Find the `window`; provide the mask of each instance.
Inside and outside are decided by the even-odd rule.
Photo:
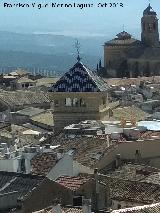
[[[145,31],[145,23],[143,23],[143,31]]]
[[[153,27],[151,23],[149,23],[148,26],[148,30],[151,31],[152,31],[153,28],[151,27]]]
[[[72,106],[72,102],[71,98],[66,98],[65,101],[65,105],[68,106]]]
[[[79,103],[78,99],[76,98],[74,98],[73,101],[73,106],[74,106],[78,107]]]
[[[156,30],[156,23],[154,21],[153,25],[153,29]]]
[[[29,87],[29,83],[26,83],[25,86],[27,89]]]
[[[82,107],[86,107],[86,103],[85,102],[81,97],[80,102],[80,106]]]
[[[73,206],[82,206],[82,196],[77,196],[73,198]]]
[[[25,173],[26,172],[25,163],[25,159],[23,157],[21,160],[21,166],[20,164],[21,169],[22,170],[20,171]]]
[[[121,209],[121,205],[119,203],[117,206],[118,209]]]
[[[58,100],[54,100],[54,105],[55,107],[59,106],[59,101]]]

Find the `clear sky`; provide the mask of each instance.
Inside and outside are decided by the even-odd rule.
[[[136,37],[140,36],[140,19],[142,15],[144,9],[148,6],[149,2],[148,0],[107,0],[109,1],[99,0],[100,1],[94,0],[52,0],[4,0],[0,2],[0,30],[6,31],[21,32],[26,33],[30,32],[34,33],[41,32],[45,33],[49,32],[55,34],[60,34],[78,36],[90,35],[94,36],[97,35],[110,37],[116,34],[122,30],[124,25],[124,29]],[[73,8],[51,8],[51,2],[56,3],[91,3],[95,5],[91,8],[85,9]],[[31,8],[4,8],[4,2],[13,4],[14,3],[29,3],[31,6],[31,3],[36,3],[36,5],[39,3],[47,3],[50,5],[46,8],[39,9],[30,7]],[[122,2],[124,5],[124,7],[110,8],[109,7],[103,8],[98,8],[97,5],[99,3],[106,3],[113,2],[118,3]],[[151,0],[151,5],[157,13],[160,19],[160,0]]]

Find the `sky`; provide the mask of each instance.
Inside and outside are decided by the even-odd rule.
[[[135,37],[140,37],[140,20],[142,16],[144,9],[148,6],[149,2],[148,0],[101,0],[67,0],[23,0],[2,0],[0,3],[0,31],[7,31],[25,33],[48,33],[61,35],[76,36],[102,36],[111,37],[115,35],[124,29],[130,33]],[[91,4],[95,5],[91,8],[82,8],[84,9],[76,8],[55,8],[51,7],[51,3],[69,3],[73,4],[75,1],[75,5],[84,3],[87,4]],[[12,4],[17,3],[26,3],[30,5],[30,8],[8,7],[4,7],[4,3]],[[160,17],[160,5],[159,0],[151,0],[151,5],[153,9],[157,12],[158,17]],[[104,7],[97,7],[98,3],[104,4],[105,3],[118,3],[116,8]],[[45,8],[38,9],[36,5],[40,4],[44,5],[46,4],[50,5]],[[31,7],[32,3],[35,3],[35,8]],[[123,3],[124,7],[119,7],[120,3]]]

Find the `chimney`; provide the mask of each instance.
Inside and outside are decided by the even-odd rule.
[[[62,148],[58,150],[60,151],[57,152],[57,160],[59,160],[63,157],[64,153],[64,150]]]
[[[95,208],[97,212],[99,209],[99,187],[98,178],[99,180],[98,175],[98,168],[95,168],[94,171],[95,187],[94,185],[95,189],[94,188],[95,193]]]
[[[91,199],[83,199],[83,206],[82,207],[83,213],[92,213],[91,208]]]
[[[117,168],[121,167],[122,163],[121,165],[121,156],[122,155],[118,154],[116,156],[116,168],[119,169]]]
[[[95,185],[96,190],[95,188],[96,191],[96,194],[99,194],[99,189],[98,176],[98,168],[95,168],[94,171]]]
[[[51,213],[62,213],[62,210],[60,205],[58,201],[58,199],[55,199],[53,202]]]
[[[140,163],[141,159],[141,155],[140,150],[136,150],[135,157],[135,163]]]

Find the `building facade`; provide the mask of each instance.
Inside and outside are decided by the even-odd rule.
[[[66,126],[75,123],[86,120],[102,120],[108,117],[108,91],[109,87],[105,82],[92,71],[87,68],[79,59],[76,64],[57,81],[57,83],[50,88],[50,96],[54,103],[53,106],[54,128],[55,132],[60,131]]]
[[[143,15],[141,19],[141,40],[134,39],[130,34],[124,31],[116,35],[118,36],[110,41],[109,41],[104,44],[104,68],[102,74],[105,78],[106,76],[111,77],[134,77],[143,76],[160,75],[160,52],[158,24],[158,20],[156,12],[152,8],[149,3],[149,6],[143,11]]]

